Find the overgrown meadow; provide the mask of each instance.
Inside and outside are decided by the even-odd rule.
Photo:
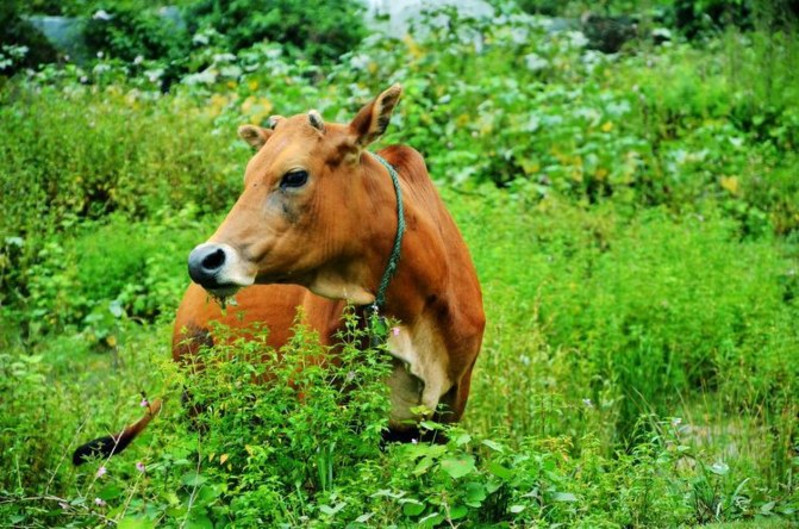
[[[727,29],[691,43],[678,36],[661,46],[642,36],[611,56],[591,49],[579,31],[553,32],[546,18],[530,18],[504,8],[489,23],[455,18],[398,40],[371,35],[337,61],[314,62],[276,44],[262,43],[232,53],[216,32],[194,41],[186,74],[166,87],[167,66],[146,57],[127,62],[104,56],[84,66],[67,63],[0,77],[0,435],[0,525],[13,527],[549,527],[673,527],[739,521],[753,527],[790,527],[798,520],[799,304],[799,57],[795,32]],[[387,413],[386,352],[361,349],[362,332],[350,314],[339,364],[307,367],[324,352],[311,331],[298,324],[295,339],[281,351],[270,350],[261,339],[202,350],[200,361],[215,368],[197,371],[173,365],[168,345],[175,311],[188,281],[185,262],[190,249],[210,235],[238,195],[250,148],[235,137],[236,126],[317,108],[328,121],[348,121],[362,104],[395,81],[405,90],[383,144],[406,143],[421,151],[472,252],[482,282],[488,325],[464,422],[452,429],[427,421],[422,426],[448,441],[382,445]],[[70,454],[82,442],[115,431],[143,415],[142,401],[165,398],[164,410],[124,454],[73,468]],[[193,403],[180,402],[184,387],[192,388]],[[270,384],[251,384],[260,375],[273,378]],[[204,410],[192,420],[187,403]]]

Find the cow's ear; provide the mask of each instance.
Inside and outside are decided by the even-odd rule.
[[[270,129],[266,129],[254,125],[244,125],[238,128],[238,135],[250,145],[258,151],[266,142],[272,134],[274,132]]]
[[[371,143],[384,133],[388,125],[392,113],[399,99],[402,90],[400,84],[394,84],[375,98],[372,102],[363,107],[349,125],[351,133],[354,135],[356,145],[360,147],[364,147]]]

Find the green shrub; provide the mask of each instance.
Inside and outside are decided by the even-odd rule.
[[[54,62],[57,56],[56,51],[49,43],[42,33],[21,17],[21,3],[16,0],[12,0],[1,3],[0,8],[0,18],[3,22],[0,26],[0,76],[10,76],[25,68],[35,68],[44,63]]]
[[[164,296],[146,275],[160,266],[165,254],[182,262],[186,251],[208,234],[197,234],[184,240],[183,247],[160,243],[167,254],[156,252],[152,237],[169,237],[155,222],[144,234],[125,225],[132,219],[150,216],[173,228],[180,223],[180,210],[191,219],[200,211],[220,210],[232,203],[238,193],[247,148],[237,143],[232,126],[227,137],[214,134],[213,113],[170,100],[147,101],[137,92],[120,93],[111,89],[95,102],[90,102],[91,94],[79,88],[76,93],[65,97],[51,90],[41,94],[3,94],[0,125],[4,135],[13,134],[16,140],[0,147],[0,163],[4,167],[2,201],[4,214],[0,220],[3,243],[0,261],[0,298],[7,314],[10,304],[14,320],[32,318],[34,324],[50,327],[79,322],[91,311],[96,299],[106,304],[118,298],[130,315],[151,318],[159,312],[160,300],[176,298],[174,291]],[[103,232],[80,241],[81,222],[98,220],[115,211],[119,217],[104,231],[111,236],[126,234],[109,245]],[[208,152],[221,153],[230,149],[231,158],[209,157]],[[190,115],[194,126],[184,126]],[[98,251],[82,252],[85,245]]]
[[[737,224],[723,219],[719,210],[709,209],[700,216],[675,220],[655,209],[628,221],[613,207],[584,211],[549,198],[534,208],[509,204],[502,194],[484,192],[479,200],[458,199],[457,214],[469,240],[482,241],[472,249],[488,297],[500,306],[488,305],[488,320],[498,327],[484,345],[483,367],[495,375],[488,379],[476,375],[476,395],[493,395],[492,399],[472,401],[490,429],[508,420],[521,431],[536,431],[544,435],[579,435],[589,425],[606,428],[608,443],[628,441],[640,433],[635,425],[642,414],[666,415],[686,393],[709,391],[750,378],[732,401],[750,406],[762,401],[763,391],[778,378],[771,370],[780,357],[785,374],[799,369],[798,354],[785,327],[797,314],[790,279],[795,267],[791,256],[767,240],[741,242]],[[732,361],[742,377],[731,383]],[[782,381],[776,385],[790,392],[793,386]],[[512,357],[512,368],[497,366]],[[775,412],[783,405],[775,401]]]
[[[190,36],[183,27],[149,9],[143,9],[139,6],[128,7],[99,4],[95,7],[106,14],[101,17],[93,16],[86,21],[83,31],[83,36],[88,50],[95,54],[100,52],[131,63],[138,59],[156,59],[167,63],[182,57],[188,52],[190,45]]]
[[[187,18],[192,30],[212,28],[226,37],[229,43],[228,51],[237,52],[265,40],[280,44],[293,55],[299,55],[312,62],[336,61],[342,54],[352,51],[366,34],[362,18],[363,7],[355,1],[333,2],[322,0],[309,1],[287,0],[201,0],[187,10]]]

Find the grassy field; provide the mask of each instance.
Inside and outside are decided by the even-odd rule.
[[[115,60],[99,60],[93,68],[48,68],[0,82],[0,322],[0,524],[15,527],[444,527],[793,527],[798,517],[799,248],[799,90],[796,43],[789,35],[727,31],[700,45],[635,43],[611,57],[586,49],[576,34],[549,34],[544,26],[503,17],[486,26],[459,20],[425,40],[367,41],[337,64],[319,67],[286,58],[268,44],[215,60],[211,83],[183,81],[164,94],[147,60],[136,74]],[[470,248],[483,285],[488,324],[465,418],[443,444],[379,445],[387,408],[384,352],[346,347],[341,366],[297,372],[307,356],[321,353],[312,333],[301,327],[280,362],[259,342],[209,349],[219,368],[195,374],[172,365],[168,345],[175,308],[187,283],[187,253],[213,231],[237,195],[250,149],[234,137],[237,125],[318,108],[327,120],[346,120],[365,100],[396,80],[406,89],[384,144],[403,142],[420,149]],[[124,455],[74,468],[69,460],[76,445],[119,428],[141,414],[142,397],[166,396],[165,411]],[[179,401],[186,385],[206,408],[195,425]],[[247,382],[262,369],[275,373],[275,384],[257,387]],[[337,388],[341,376],[359,383],[345,396]],[[483,46],[475,48],[472,30],[483,34]],[[294,392],[314,396],[303,406]],[[343,339],[358,341],[354,327]]]

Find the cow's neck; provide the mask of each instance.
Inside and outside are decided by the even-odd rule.
[[[416,325],[430,303],[441,299],[449,287],[447,254],[439,228],[429,214],[415,202],[412,193],[405,193],[404,200],[405,204],[406,228],[396,271],[387,288],[384,306],[380,308],[384,314],[410,326]],[[373,246],[374,250],[370,267],[370,285],[378,286],[385,270],[393,245],[397,221],[393,218],[391,222],[385,222],[390,228],[378,238],[383,242]],[[388,204],[397,204],[389,200]]]
[[[424,414],[433,412],[437,407],[441,396],[450,390],[455,381],[450,375],[448,349],[453,340],[450,334],[453,328],[445,322],[458,307],[450,292],[449,262],[441,231],[430,215],[411,200],[406,200],[406,214],[409,220],[397,273],[388,287],[383,314],[400,322],[388,332],[388,351],[397,359],[388,383],[391,388],[392,406],[390,420],[393,428],[400,428],[410,420],[418,419],[418,406],[423,406]],[[386,263],[385,254],[378,262]]]
[[[400,321],[403,325],[414,327],[430,312],[428,308],[434,303],[441,312],[449,312],[450,295],[449,252],[445,246],[436,211],[430,211],[430,203],[420,204],[418,191],[403,183],[402,188],[406,226],[397,268],[388,286],[384,306],[379,308],[381,314]],[[362,196],[363,202],[353,196],[347,209],[367,212],[358,230],[360,251],[350,259],[343,259],[315,275],[309,286],[314,293],[330,298],[345,299],[356,305],[370,305],[374,303],[380,283],[391,255],[398,224],[395,191],[391,180],[384,167],[370,157],[365,161],[369,174],[366,178],[367,185]],[[435,207],[444,207],[437,203]],[[448,241],[456,244],[460,241]]]

